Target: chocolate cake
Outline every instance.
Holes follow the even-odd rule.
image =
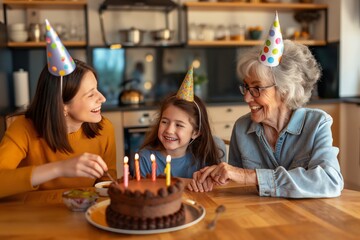
[[[148,230],[166,228],[177,226],[183,224],[185,220],[185,207],[182,202],[182,195],[184,188],[184,184],[179,178],[171,178],[171,185],[167,187],[165,177],[157,177],[155,182],[148,178],[137,181],[134,179],[129,180],[127,189],[125,189],[122,179],[119,180],[119,184],[112,183],[109,188],[108,192],[110,199],[110,203],[106,210],[106,219],[107,223],[110,227],[117,228],[135,230]]]

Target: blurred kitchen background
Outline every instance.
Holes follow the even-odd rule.
[[[85,20],[79,16],[79,10],[69,10],[65,19],[62,10],[36,10],[28,9],[25,16],[21,9],[8,10],[7,21],[8,26],[21,22],[39,22],[48,17],[64,40],[84,40],[87,44],[83,47],[67,47],[72,56],[87,62],[97,70],[99,77],[99,88],[106,97],[108,105],[119,105],[119,94],[126,89],[135,89],[142,92],[145,102],[159,101],[170,92],[176,91],[191,64],[195,65],[195,93],[208,102],[226,102],[243,101],[238,89],[238,80],[236,74],[236,57],[252,46],[241,46],[231,45],[224,46],[212,45],[190,45],[191,40],[218,40],[227,36],[221,34],[236,32],[236,40],[252,38],[248,29],[254,28],[267,29],[274,16],[274,11],[245,10],[233,11],[222,10],[216,11],[187,11],[185,17],[183,5],[187,0],[176,1],[178,8],[170,12],[165,20],[162,12],[139,12],[128,10],[114,11],[100,10],[104,0],[87,1]],[[317,38],[327,40],[326,44],[309,46],[323,67],[323,76],[313,97],[334,98],[359,95],[360,90],[354,79],[356,87],[344,88],[339,85],[347,86],[340,79],[340,67],[349,68],[348,64],[341,66],[339,61],[346,56],[340,55],[340,48],[346,49],[346,44],[341,45],[340,36],[346,41],[348,37],[342,35],[343,25],[350,25],[341,18],[343,12],[350,11],[348,5],[337,0],[314,2],[319,3],[328,3],[328,27],[324,30],[324,16],[310,24],[308,33],[310,40]],[[0,71],[2,106],[14,106],[14,89],[12,78],[12,72],[23,69],[29,73],[30,99],[34,95],[37,79],[41,70],[46,63],[45,48],[41,47],[6,47],[6,27],[1,23]],[[128,39],[124,39],[119,31],[133,29],[151,31],[165,28],[172,29],[172,41],[158,41],[154,44],[149,44],[153,35],[143,34],[143,44],[134,44]],[[298,20],[294,11],[280,11],[279,15],[283,32],[285,38],[294,38],[303,26]],[[342,71],[342,79],[354,78],[346,71]],[[123,43],[123,47],[118,49],[109,48],[115,43]],[[262,42],[266,35],[263,31],[257,38]],[[275,1],[287,3],[298,1]],[[0,15],[0,21],[5,17]],[[358,25],[360,21],[352,25]]]

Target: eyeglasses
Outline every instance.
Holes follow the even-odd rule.
[[[240,84],[239,87],[240,92],[243,96],[244,95],[249,91],[251,95],[255,98],[258,98],[260,95],[260,91],[262,91],[262,90],[276,86],[276,84],[270,85],[271,86],[259,87],[250,87],[245,84]]]

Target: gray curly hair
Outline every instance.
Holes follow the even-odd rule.
[[[240,79],[244,79],[250,77],[251,73],[255,73],[260,79],[267,79],[276,84],[276,88],[289,109],[296,109],[305,105],[310,99],[311,95],[316,83],[321,76],[321,67],[317,62],[308,47],[298,43],[288,40],[284,40],[284,52],[280,64],[276,67],[269,67],[262,64],[258,60],[260,49],[258,46],[243,54],[239,55],[237,65],[237,72]]]

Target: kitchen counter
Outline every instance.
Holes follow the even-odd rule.
[[[144,104],[124,105],[120,106],[116,105],[108,105],[104,104],[102,107],[102,111],[106,112],[117,111],[128,111],[151,110],[155,110],[159,108],[160,102],[145,102]],[[207,101],[205,102],[207,106],[230,106],[247,105],[246,103],[240,100],[225,99],[217,99],[216,101],[212,100],[213,101]],[[352,101],[355,103],[360,103],[360,98],[349,98],[341,99],[343,98],[329,99],[325,99],[315,98],[317,99],[313,99],[308,103],[309,105],[314,104],[321,104],[340,103],[346,101]]]

